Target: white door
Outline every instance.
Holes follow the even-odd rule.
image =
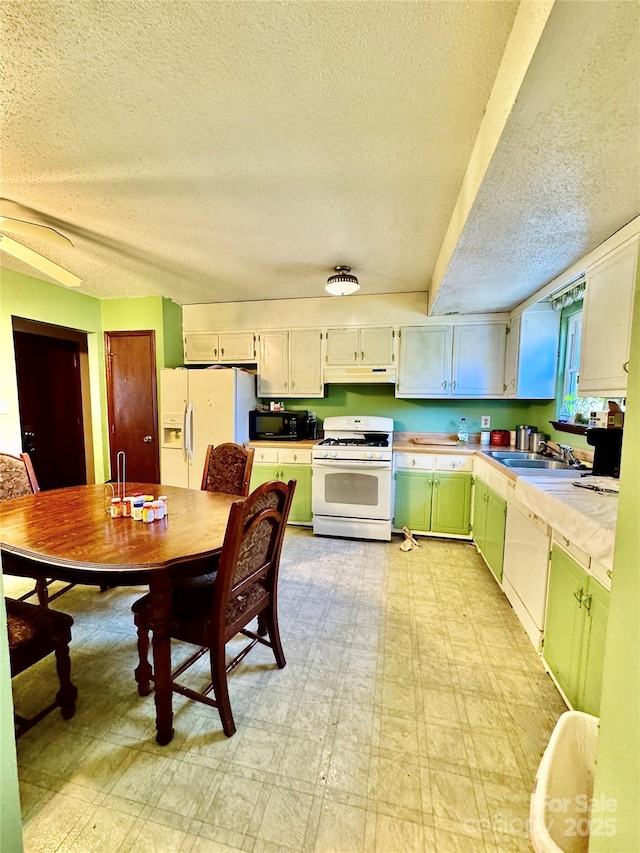
[[[502,396],[504,392],[505,351],[506,339],[506,323],[480,323],[454,325],[453,340],[452,375],[451,390],[452,395],[473,397],[490,396]]]
[[[289,331],[261,331],[259,335],[259,365],[258,396],[268,396],[289,395]]]
[[[321,350],[321,329],[299,329],[290,331],[289,363],[290,379],[290,393],[295,396],[323,396]]]
[[[396,391],[397,397],[439,397],[448,396],[451,370],[451,326],[402,327],[400,341],[399,376]]]

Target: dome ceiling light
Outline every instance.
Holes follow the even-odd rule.
[[[350,274],[351,266],[335,266],[336,274],[330,275],[325,286],[325,290],[332,295],[339,296],[350,295],[358,291],[360,287],[357,276]]]

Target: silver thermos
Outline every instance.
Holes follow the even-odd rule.
[[[529,451],[529,438],[532,428],[528,425],[521,424],[516,426],[516,448],[520,450]]]
[[[545,433],[540,432],[536,431],[530,433],[529,440],[529,450],[536,453],[540,452],[540,444],[546,437]]]

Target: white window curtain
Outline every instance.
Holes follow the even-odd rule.
[[[586,287],[586,282],[584,278],[573,283],[566,289],[556,296],[551,297],[551,304],[554,311],[559,311],[583,299]]]

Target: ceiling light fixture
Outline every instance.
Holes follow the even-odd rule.
[[[0,249],[15,257],[62,284],[71,287],[77,287],[81,285],[82,279],[64,268],[4,234],[0,233]]]
[[[350,295],[358,291],[360,287],[357,277],[350,274],[351,266],[335,266],[336,274],[329,276],[325,289],[329,294],[339,296]]]

